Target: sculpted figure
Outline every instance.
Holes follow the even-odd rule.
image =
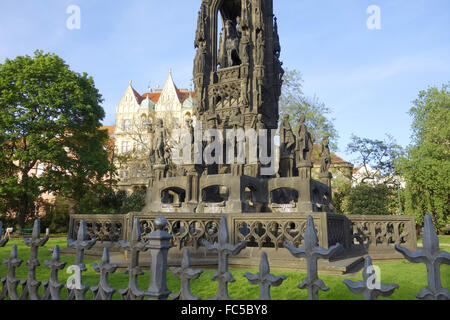
[[[226,37],[225,46],[227,57],[227,67],[231,67],[239,64],[239,45],[240,41],[235,28],[232,21],[231,20],[227,20],[225,25]]]
[[[304,115],[301,115],[299,119],[298,129],[297,133],[297,137],[298,137],[296,150],[298,154],[297,158],[298,162],[307,161],[311,161],[311,157],[313,149],[314,141],[305,124],[306,118]]]
[[[323,175],[324,174],[328,173],[332,162],[330,149],[329,146],[329,137],[325,136],[322,142],[321,153],[321,167],[320,171]]]
[[[165,146],[167,139],[167,133],[164,127],[164,124],[162,119],[160,119],[157,123],[157,128],[156,126],[155,132],[153,146],[154,155],[156,164],[164,164],[165,162]]]
[[[293,152],[293,148],[295,145],[296,141],[289,119],[289,115],[284,115],[284,116],[280,126],[280,147],[281,155],[285,155],[285,156],[290,154]]]
[[[257,46],[256,57],[256,65],[264,65],[265,55],[265,43],[264,36],[262,32],[259,32],[257,37],[257,41],[256,46]]]

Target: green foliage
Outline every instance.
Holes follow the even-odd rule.
[[[55,192],[78,202],[93,185],[102,180],[105,175],[113,169],[104,146],[108,138],[107,133],[98,129],[105,114],[100,104],[102,100],[93,80],[85,73],[81,75],[70,70],[63,60],[54,54],[36,51],[34,57],[20,56],[12,60],[7,59],[0,66],[0,206],[4,214],[8,212],[17,213],[19,226],[23,226],[28,217],[32,216],[37,199],[46,192]],[[43,174],[38,176],[34,174],[38,164],[43,164]]]
[[[281,120],[286,113],[290,116],[291,126],[295,134],[298,124],[299,118],[303,113],[306,117],[306,123],[316,142],[321,141],[326,136],[330,136],[330,146],[333,150],[337,150],[337,141],[339,137],[332,121],[335,120],[327,118],[331,113],[331,111],[325,104],[320,102],[317,97],[310,98],[305,96],[303,92],[303,82],[302,75],[295,69],[293,70],[286,70],[283,79],[282,93],[279,104],[280,106],[280,114]]]
[[[54,204],[46,204],[46,213],[45,217],[41,221],[41,230],[45,231],[46,227],[50,229],[51,233],[55,234],[67,233],[69,228],[70,214],[70,203],[66,200],[61,197],[57,197]]]
[[[406,196],[406,209],[408,214],[415,215],[417,224],[422,224],[425,214],[431,214],[435,224],[438,228],[442,228],[449,223],[450,199],[450,115],[450,83],[442,86],[442,88],[432,87],[425,91],[420,92],[418,98],[413,103],[410,113],[413,118],[412,128],[413,132],[413,144],[407,149],[407,155],[399,162],[398,167],[402,172],[407,183]]]
[[[334,199],[334,204],[338,212],[346,214],[365,215],[383,215],[398,214],[399,212],[397,190],[389,187],[383,184],[371,185],[362,183],[354,187],[347,186],[346,188],[342,188],[341,191],[336,193]]]
[[[137,191],[130,195],[129,195],[124,191],[120,190],[116,192],[110,189],[103,193],[103,194],[91,192],[86,194],[75,206],[75,212],[83,214],[127,214],[131,212],[141,212],[145,205],[146,191],[142,190]]]

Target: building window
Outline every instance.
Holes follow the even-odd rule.
[[[125,154],[130,152],[132,151],[131,148],[131,142],[127,141],[123,141],[122,144],[121,153]]]
[[[123,123],[123,131],[126,132],[131,132],[131,120],[124,120]]]

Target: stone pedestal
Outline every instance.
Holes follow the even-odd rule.
[[[284,178],[287,177],[293,177],[294,175],[294,155],[289,155],[291,156],[282,156],[280,160],[279,169],[279,173],[280,177]]]
[[[167,169],[167,165],[163,164],[156,164],[158,165],[153,165],[153,168],[154,180],[159,181],[165,178],[165,173]]]
[[[331,173],[327,172],[326,173],[322,173],[319,175],[319,179],[322,183],[326,185],[330,188],[331,188],[331,183],[333,176]]]
[[[311,178],[311,171],[313,167],[313,163],[310,161],[302,161],[297,163],[297,167],[300,179],[305,180],[310,180]]]

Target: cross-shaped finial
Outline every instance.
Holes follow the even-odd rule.
[[[45,260],[44,262],[45,266],[51,270],[50,274],[50,278],[48,282],[43,282],[44,290],[44,300],[49,300],[50,298],[53,300],[61,300],[60,291],[64,287],[64,283],[60,283],[58,279],[58,272],[64,269],[67,263],[59,261],[60,259],[60,248],[57,244],[53,251],[52,256],[52,260]]]
[[[144,274],[139,266],[139,256],[140,252],[144,252],[148,250],[148,248],[144,242],[141,242],[141,238],[140,219],[136,218],[134,221],[131,236],[130,242],[120,241],[120,245],[123,249],[127,250],[130,254],[128,267],[125,273],[129,275],[129,279],[128,288],[119,291],[120,296],[121,294],[123,300],[141,300],[145,297],[145,292],[139,289],[138,284],[138,276],[142,275]]]
[[[422,243],[423,241],[423,249],[412,252],[406,248],[397,244],[394,248],[398,251],[409,261],[415,263],[425,263],[427,267],[428,282],[428,286],[423,288],[417,296],[418,299],[437,300],[443,299],[447,300],[450,299],[450,295],[448,290],[442,287],[440,269],[441,264],[450,264],[450,253],[440,250],[439,241],[436,231],[434,227],[431,215],[427,214],[425,217],[423,236]]]
[[[8,273],[6,279],[2,279],[2,281],[6,286],[7,292],[2,292],[5,297],[9,297],[12,300],[19,300],[19,296],[17,292],[17,287],[20,281],[20,280],[16,278],[15,270],[22,264],[23,260],[17,258],[17,245],[13,245],[10,255],[9,259],[4,259],[3,262],[8,268]]]
[[[317,233],[314,226],[314,218],[310,215],[307,219],[306,229],[304,239],[305,244],[304,247],[297,248],[289,243],[285,242],[285,247],[290,251],[292,255],[298,258],[307,258],[307,278],[298,287],[301,289],[307,289],[309,300],[318,300],[319,296],[318,294],[319,290],[328,291],[329,289],[318,276],[318,259],[328,259],[342,250],[342,246],[338,243],[327,250],[322,247],[319,247],[319,243]]]
[[[95,271],[100,274],[100,281],[98,285],[91,288],[94,296],[94,300],[112,300],[112,297],[116,290],[116,289],[111,288],[109,284],[108,279],[109,274],[114,273],[117,269],[119,265],[111,265],[110,260],[109,247],[104,247],[104,249],[101,264],[94,263],[92,266]]]
[[[41,229],[40,226],[40,219],[36,219],[34,223],[32,234],[32,239],[24,238],[24,241],[27,246],[30,247],[30,258],[27,262],[28,270],[28,276],[26,281],[22,285],[23,287],[22,298],[27,300],[28,296],[33,300],[41,300],[38,294],[38,290],[42,282],[36,280],[36,267],[40,266],[40,263],[38,259],[38,249],[46,244],[49,239],[48,235],[41,239],[40,236]]]
[[[67,243],[69,248],[74,248],[76,251],[76,258],[75,265],[79,267],[80,273],[87,270],[84,261],[84,251],[92,248],[96,244],[96,239],[87,240],[87,231],[86,222],[83,218],[80,223],[78,232],[76,241],[68,237]],[[68,289],[69,292],[67,300],[74,300],[72,299],[80,300],[84,300],[85,294],[89,290],[89,286],[83,285],[80,278],[80,288]]]
[[[203,270],[197,269],[191,269],[190,253],[189,249],[185,248],[182,261],[181,268],[177,268],[173,267],[169,269],[176,277],[181,279],[181,288],[179,292],[175,294],[171,294],[170,297],[173,300],[201,300],[201,298],[194,296],[191,290],[190,285],[190,281],[193,280],[198,279],[203,272]]]
[[[400,287],[396,284],[391,284],[387,285],[377,282],[377,276],[376,271],[372,263],[370,256],[365,258],[365,266],[363,270],[363,280],[354,282],[347,279],[343,281],[347,286],[351,292],[355,294],[359,294],[363,293],[366,300],[376,300],[380,296],[387,297],[392,295],[395,290]]]
[[[235,282],[235,280],[232,276],[230,272],[228,272],[228,256],[232,255],[236,255],[240,253],[247,245],[246,241],[243,241],[236,245],[229,243],[229,236],[226,217],[222,217],[219,230],[218,243],[212,244],[205,240],[203,242],[206,248],[211,251],[218,253],[218,270],[216,274],[210,280],[218,282],[218,293],[216,297],[211,300],[232,300],[229,296],[228,289],[228,282]]]
[[[270,290],[272,286],[280,286],[287,277],[283,275],[278,277],[270,274],[270,268],[267,253],[263,252],[261,256],[261,260],[259,270],[259,274],[244,273],[244,275],[252,285],[260,285],[260,300],[271,300]]]

